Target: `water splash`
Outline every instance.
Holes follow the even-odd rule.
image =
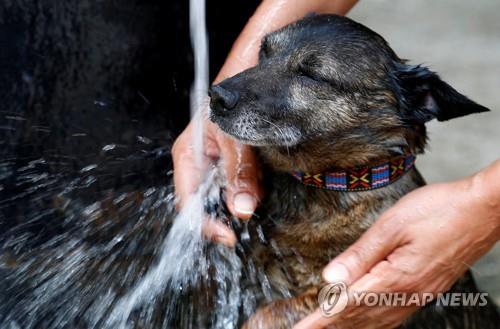
[[[95,328],[236,328],[243,295],[240,282],[243,265],[235,250],[210,243],[202,238],[202,223],[198,214],[219,204],[220,189],[223,180],[215,166],[208,173],[206,181],[174,220],[174,195],[171,187],[152,187],[139,191],[112,194],[107,198],[88,204],[72,197],[71,192],[81,188],[82,180],[77,180],[55,199],[55,208],[31,217],[28,224],[54,228],[47,240],[21,226],[3,234],[0,258],[0,328],[18,327],[25,329],[33,328],[60,329],[70,327]],[[62,214],[47,223],[48,215]],[[216,213],[212,211],[210,219],[215,220]]]
[[[205,181],[183,208],[175,220],[161,249],[158,262],[143,276],[132,290],[120,299],[107,322],[107,328],[128,328],[127,322],[131,314],[135,309],[146,306],[160,294],[166,291],[170,291],[170,302],[167,308],[167,319],[173,317],[172,311],[175,307],[183,287],[187,287],[199,285],[200,281],[215,278],[217,307],[213,311],[212,328],[226,329],[235,327],[238,320],[238,309],[240,305],[240,293],[239,282],[242,264],[235,251],[221,246],[217,246],[208,251],[207,242],[202,239],[202,227],[203,221],[199,214],[203,214],[208,204],[219,204],[220,186],[220,176],[217,168],[212,168]],[[201,316],[194,314],[183,314],[188,318],[195,318]],[[215,220],[215,213],[210,220]],[[215,273],[208,273],[211,268]]]
[[[0,234],[0,328],[44,328],[48,329],[77,328],[237,328],[241,310],[247,315],[255,308],[255,297],[243,288],[240,282],[245,269],[237,249],[231,249],[205,241],[202,234],[202,225],[208,209],[216,209],[222,203],[220,191],[225,184],[223,176],[216,167],[210,167],[201,177],[203,183],[177,216],[174,207],[174,194],[167,178],[156,184],[143,183],[140,189],[129,183],[131,177],[146,169],[145,162],[151,163],[169,152],[168,146],[157,145],[158,138],[148,135],[147,130],[134,134],[124,133],[127,143],[113,136],[96,147],[98,152],[85,159],[69,156],[57,149],[32,160],[6,158],[0,161],[0,193],[7,183],[9,193],[0,200],[1,216],[9,211],[22,219],[21,224],[6,222],[0,216],[0,224],[10,228]],[[196,73],[191,95],[191,113],[195,124],[193,146],[197,161],[201,161],[203,153],[203,120],[207,113],[208,59],[204,0],[191,0],[191,21]],[[67,135],[83,140],[93,139],[92,133],[78,128]],[[98,99],[93,103],[102,113],[114,104],[110,101]],[[19,200],[24,200],[27,207],[20,212],[16,207]],[[8,118],[14,122],[24,122],[19,115]],[[211,211],[208,216],[211,221],[221,214]],[[109,177],[117,177],[123,181],[117,183]],[[51,127],[39,126],[48,132]],[[143,94],[138,95],[147,102]]]

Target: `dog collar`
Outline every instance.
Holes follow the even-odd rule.
[[[411,154],[407,155],[401,156],[375,166],[361,166],[345,169],[339,169],[317,174],[312,174],[304,172],[296,171],[291,175],[305,185],[328,190],[341,191],[365,191],[380,188],[388,185],[399,179],[413,167],[415,162],[415,156]]]

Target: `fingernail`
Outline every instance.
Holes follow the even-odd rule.
[[[328,282],[333,283],[340,282],[344,282],[348,280],[349,274],[348,270],[347,269],[344,265],[340,264],[334,264],[329,266],[324,270],[323,275],[324,279]]]
[[[247,193],[240,193],[235,195],[233,204],[236,212],[247,215],[249,214],[253,214],[257,205],[256,198],[251,195]]]

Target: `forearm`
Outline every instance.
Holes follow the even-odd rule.
[[[234,44],[232,49],[224,65],[216,79],[218,81],[234,75],[250,67],[256,65],[261,38],[266,34],[301,18],[307,14],[312,12],[319,13],[333,13],[342,15],[348,12],[355,4],[358,0],[264,0],[250,19]]]

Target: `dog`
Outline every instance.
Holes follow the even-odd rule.
[[[427,140],[425,123],[433,119],[441,121],[489,110],[459,93],[428,68],[420,65],[411,65],[399,58],[382,37],[366,27],[347,18],[334,15],[311,15],[263,37],[258,65],[210,87],[210,118],[222,131],[240,142],[254,146],[264,166],[264,181],[268,194],[251,222],[262,229],[261,238],[248,243],[249,258],[266,273],[270,288],[267,296],[256,293],[260,307],[244,324],[243,328],[290,328],[302,318],[318,307],[317,294],[322,285],[321,272],[326,264],[359,238],[381,213],[407,193],[426,184],[413,163],[415,155],[423,153]],[[500,318],[491,301],[487,307],[439,308],[432,303],[414,314],[402,328],[495,328]],[[478,292],[469,272],[450,291]],[[400,174],[392,178],[392,167],[396,172],[399,166]]]

